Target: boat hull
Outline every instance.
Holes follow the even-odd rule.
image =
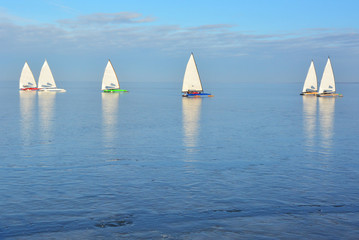
[[[300,94],[300,95],[309,96],[315,96],[319,93],[317,92],[303,92],[301,93]]]
[[[211,97],[215,96],[209,93],[186,93],[181,96],[186,97],[195,98],[204,97]]]
[[[51,88],[40,88],[39,91],[48,92],[66,92],[66,90],[65,89]]]
[[[123,89],[107,89],[105,90],[102,91],[106,93],[123,92],[129,92],[127,90]]]
[[[343,97],[343,95],[342,94],[334,93],[329,93],[325,94],[318,94],[315,96],[320,97]]]
[[[38,88],[22,88],[19,90],[26,91],[36,91],[40,89]]]

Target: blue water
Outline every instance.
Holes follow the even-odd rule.
[[[19,93],[14,83],[3,81],[0,92],[0,239],[357,239],[359,235],[359,126],[359,84],[338,84],[337,88],[344,98],[320,98],[299,96],[302,83],[270,84],[209,84],[205,91],[215,94],[214,98],[192,99],[182,98],[180,94],[181,83],[122,83],[129,92],[120,94],[102,94],[97,82],[84,87],[79,84],[68,85],[66,93]]]

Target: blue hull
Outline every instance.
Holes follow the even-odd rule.
[[[184,94],[181,96],[186,97],[213,97],[213,95],[209,93],[197,93],[195,94]]]

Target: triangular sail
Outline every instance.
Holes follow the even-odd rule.
[[[319,94],[327,92],[334,93],[336,90],[335,86],[335,82],[333,70],[331,64],[330,58],[328,58],[327,64],[326,64],[321,81],[319,90]]]
[[[187,64],[185,72],[183,81],[182,92],[193,91],[195,91],[202,92],[203,90],[200,78],[198,71],[193,54],[192,52],[191,55]]]
[[[56,84],[50,68],[47,62],[47,60],[46,59],[41,69],[38,84],[39,88],[56,88]]]
[[[317,90],[317,77],[313,61],[312,60],[305,80],[302,92],[316,92]]]
[[[31,70],[27,62],[25,62],[25,63],[22,70],[19,83],[19,87],[20,89],[25,88],[35,88],[37,87],[35,79]]]
[[[102,90],[111,89],[119,89],[120,87],[118,79],[115,71],[112,65],[110,60],[109,59],[105,69],[102,82]]]

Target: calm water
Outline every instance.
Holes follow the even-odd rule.
[[[298,96],[303,84],[246,84],[208,85],[207,89],[214,94],[215,98],[189,99],[180,97],[181,84],[122,83],[122,86],[131,92],[122,94],[103,94],[98,89],[100,84],[94,83],[85,88],[78,85],[60,86],[67,89],[66,93],[17,92],[17,83],[1,82],[0,99],[0,239],[305,239],[357,239],[359,235],[359,126],[359,84],[338,84],[337,88],[345,97],[335,99]]]

